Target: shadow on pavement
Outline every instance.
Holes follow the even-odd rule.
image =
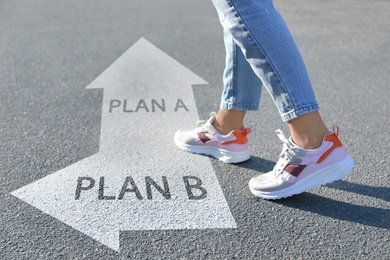
[[[326,185],[327,187],[346,191],[355,193],[380,199],[386,201],[386,202],[390,202],[390,188],[388,187],[377,187],[365,185],[343,181],[339,181]],[[389,221],[390,223],[390,218]]]
[[[282,200],[273,201],[273,202],[281,205],[306,211],[337,219],[359,223],[361,224],[390,230],[390,210],[366,206],[356,205],[331,199],[310,193],[305,192],[297,196],[290,197]],[[345,190],[353,192],[354,188],[353,183],[349,183],[344,187],[352,186],[352,189],[345,188]],[[370,187],[374,189],[368,193],[372,194],[378,191],[375,187]],[[341,182],[333,185],[339,185],[343,187],[343,181],[338,181]],[[367,189],[371,188],[367,185]]]

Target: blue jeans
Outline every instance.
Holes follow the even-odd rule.
[[[275,9],[272,0],[212,0],[217,10],[224,32],[224,39],[226,50],[226,67],[224,73],[224,88],[221,101],[221,108],[229,110],[258,110],[262,85],[264,85],[271,95],[278,109],[283,121],[288,121],[302,115],[319,109],[306,68],[295,42],[279,12]]]

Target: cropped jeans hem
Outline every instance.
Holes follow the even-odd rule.
[[[259,105],[247,104],[239,104],[222,101],[220,105],[220,108],[228,110],[241,110],[252,111],[256,111],[259,109]]]
[[[287,112],[288,113],[281,114],[282,120],[285,122],[287,122],[300,116],[311,112],[318,111],[319,109],[319,105],[316,103],[312,103],[314,104],[307,105],[303,107],[301,107],[295,110]]]

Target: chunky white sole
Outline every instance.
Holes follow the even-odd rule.
[[[244,151],[240,152],[236,152],[230,151],[216,147],[206,146],[197,146],[184,144],[175,138],[174,137],[175,144],[181,149],[185,151],[197,154],[201,154],[211,156],[223,162],[228,163],[239,163],[248,160],[251,156],[250,152],[248,148]]]
[[[250,188],[251,192],[256,196],[267,199],[271,199],[271,200],[284,198],[301,193],[312,188],[330,183],[334,181],[339,180],[346,176],[354,167],[354,162],[352,158],[348,155],[346,158],[338,163],[329,166],[312,173],[298,182],[284,189],[275,191],[265,192],[260,191]]]

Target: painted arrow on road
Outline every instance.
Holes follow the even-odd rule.
[[[205,157],[188,154],[176,148],[173,141],[173,134],[179,128],[191,127],[198,118],[198,115],[191,85],[207,83],[147,41],[141,38],[126,52],[87,87],[87,89],[104,89],[100,144],[98,153],[12,192],[13,195],[109,247],[118,251],[120,246],[119,231],[132,230],[198,229],[217,228],[235,228],[236,224],[233,218],[209,159]]]

